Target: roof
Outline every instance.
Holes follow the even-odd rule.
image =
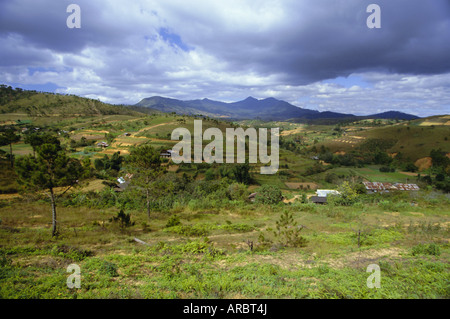
[[[316,192],[317,196],[321,197],[325,197],[329,195],[329,194],[336,195],[341,194],[336,190],[331,190],[317,189]]]
[[[409,191],[414,190],[418,190],[420,189],[418,185],[416,184],[410,184],[396,183],[394,184],[390,183],[372,182],[363,182],[364,185],[367,190],[377,191],[392,190],[404,190]]]
[[[97,142],[97,146],[101,146],[108,147],[109,145],[109,144],[103,141],[98,143]]]
[[[115,186],[114,191],[118,192],[122,192],[127,188],[130,183],[131,182],[123,182],[125,183],[121,183]]]
[[[161,156],[169,156],[174,152],[171,150],[162,150],[160,153]]]
[[[373,191],[387,190],[391,188],[392,184],[390,183],[372,182],[363,182],[364,185],[367,190],[375,190]]]
[[[420,189],[418,185],[414,184],[409,184],[397,183],[392,186],[392,189],[403,190],[418,190]]]
[[[314,203],[327,203],[327,198],[322,196],[313,196],[309,199]]]

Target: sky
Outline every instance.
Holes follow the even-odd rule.
[[[249,96],[260,99],[272,97],[286,101],[302,108],[365,115],[394,110],[421,116],[450,114],[450,0],[166,0],[0,0],[0,83],[27,89],[83,96],[115,104],[135,104],[144,98],[156,95],[186,100],[206,98],[228,102],[242,100]],[[369,28],[366,21],[372,13],[366,11],[370,3],[380,7],[380,28]],[[67,21],[73,12],[66,9],[72,3],[80,7],[80,28],[68,28]]]

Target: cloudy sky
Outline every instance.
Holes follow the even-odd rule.
[[[207,98],[224,101],[238,101],[250,96],[257,98],[275,97],[305,108],[366,115],[390,110],[396,110],[421,116],[450,114],[450,0],[177,0],[0,0],[0,83],[22,88],[79,95],[113,103],[135,104],[143,98],[155,95],[183,99]],[[366,22],[371,13],[365,11],[372,2],[381,7],[381,29],[369,29]],[[78,4],[81,9],[81,28],[68,28],[66,22],[70,14],[65,11],[70,3]]]

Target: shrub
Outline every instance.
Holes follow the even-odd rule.
[[[220,227],[222,229],[229,231],[245,232],[249,232],[254,230],[254,227],[246,224],[242,224],[238,223],[239,224],[227,224]]]
[[[355,188],[352,187],[349,182],[346,181],[340,185],[338,189],[339,195],[331,195],[327,196],[328,200],[329,203],[337,205],[349,206],[355,203],[358,199],[358,194]]]
[[[440,248],[437,244],[433,243],[427,245],[423,244],[419,244],[413,247],[411,252],[413,256],[420,255],[431,255],[438,256],[441,254],[440,249]]]
[[[299,235],[304,226],[298,226],[294,220],[292,212],[285,210],[280,216],[279,220],[276,223],[276,228],[273,232],[275,236],[278,240],[280,244],[284,246],[299,247],[304,247],[306,244],[306,239]]]
[[[203,225],[193,225],[195,226],[187,225],[176,225],[178,226],[173,226],[165,229],[165,231],[178,234],[178,235],[190,237],[196,237],[205,236],[209,233],[207,228]]]
[[[166,226],[164,227],[167,228],[175,226],[181,225],[181,223],[180,219],[178,215],[175,215],[171,216],[167,222]]]
[[[255,202],[258,203],[267,205],[279,203],[282,199],[282,195],[281,191],[278,186],[272,185],[264,185],[259,188],[259,189],[255,198]]]
[[[238,183],[234,183],[230,185],[229,184],[227,192],[229,199],[234,200],[244,200],[246,197],[248,193],[247,186],[244,184]]]
[[[92,251],[77,248],[68,246],[63,244],[59,245],[57,245],[53,246],[50,252],[51,255],[61,257],[75,261],[81,261],[88,257],[92,256],[93,255]]]
[[[104,261],[101,266],[100,271],[103,274],[107,275],[111,277],[116,277],[119,275],[117,271],[118,268],[116,264],[106,261]]]
[[[131,222],[131,214],[128,213],[128,214],[123,211],[123,209],[121,209],[116,217],[113,217],[110,221],[114,222],[118,222],[121,228],[124,228],[132,226],[136,223],[135,222]]]

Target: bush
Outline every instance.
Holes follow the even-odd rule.
[[[110,221],[114,222],[118,222],[121,228],[124,228],[132,226],[136,223],[135,222],[131,222],[131,214],[124,213],[123,209],[121,209],[116,217],[113,217]]]
[[[431,255],[438,256],[441,254],[440,249],[440,248],[437,244],[433,243],[427,245],[423,244],[419,244],[413,247],[411,252],[413,256],[420,255]]]
[[[345,181],[338,189],[339,195],[331,195],[327,196],[328,200],[329,203],[337,205],[349,206],[355,203],[358,199],[358,193],[355,188],[352,187],[349,182]]]
[[[298,226],[294,220],[292,212],[286,210],[280,215],[280,219],[276,223],[276,228],[273,232],[279,243],[284,246],[299,247],[304,247],[306,244],[306,239],[299,235],[304,226]]]
[[[181,225],[181,223],[180,219],[178,215],[174,215],[170,217],[165,227],[166,228],[172,227],[175,226]]]
[[[117,265],[113,263],[106,261],[104,261],[101,266],[100,271],[103,274],[107,275],[111,277],[117,277],[118,275],[117,269],[118,269]]]
[[[230,185],[229,186],[227,192],[230,200],[243,200],[247,197],[248,193],[247,186],[244,184],[238,183],[234,183]]]
[[[278,186],[272,185],[264,185],[259,188],[259,189],[255,198],[255,202],[258,203],[267,205],[279,203],[282,199],[282,195],[281,191]]]
[[[195,226],[187,225],[176,225],[178,226],[174,226],[166,228],[163,230],[165,231],[178,234],[179,235],[189,237],[197,237],[204,236],[208,235],[209,231],[208,230],[205,226],[201,225],[193,225]]]
[[[58,256],[61,257],[75,261],[81,261],[88,257],[92,256],[93,254],[91,251],[77,248],[68,246],[63,244],[59,245],[56,245],[51,248],[50,254],[54,256]]]
[[[254,227],[246,224],[242,224],[238,223],[239,224],[227,224],[220,227],[222,229],[229,231],[245,232],[249,232],[254,230]]]

